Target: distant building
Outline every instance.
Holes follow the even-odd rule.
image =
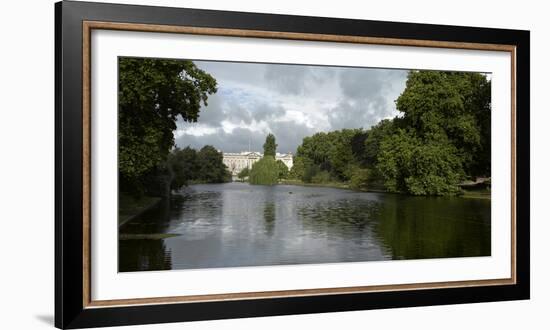
[[[256,152],[241,152],[239,153],[223,153],[223,162],[234,176],[236,175],[245,168],[251,169],[252,165],[263,157],[263,154]],[[290,170],[293,165],[293,157],[292,153],[284,154],[277,153],[275,158],[282,161],[288,168]]]

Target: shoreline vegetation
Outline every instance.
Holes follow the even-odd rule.
[[[290,170],[284,163],[275,160],[277,146],[274,134],[268,134],[265,140],[263,157],[238,175],[239,180],[261,185],[288,184],[308,186],[322,186],[362,191],[385,192],[417,196],[461,196],[467,198],[490,198],[491,138],[491,82],[486,75],[478,73],[410,70],[408,74],[405,88],[395,102],[398,115],[391,119],[377,118],[378,122],[369,128],[343,129],[317,133],[304,137],[297,149]],[[119,224],[126,222],[161,200],[170,197],[171,192],[193,183],[223,183],[232,181],[232,174],[223,163],[223,154],[214,146],[206,145],[199,150],[188,147],[181,149],[175,146],[174,133],[178,119],[188,122],[200,122],[200,113],[207,104],[209,96],[217,92],[217,80],[190,60],[123,58],[119,60],[119,150]]]
[[[355,189],[350,186],[350,184],[342,182],[313,183],[307,183],[297,180],[293,180],[281,180],[277,185],[301,186],[308,187],[321,187],[332,188],[355,191],[358,192],[384,193],[391,194],[399,194],[403,195],[414,196],[414,195],[405,194],[401,193],[396,193],[385,190],[382,188],[375,188]],[[459,194],[456,195],[456,197],[466,198],[483,199],[491,199],[491,191],[485,188],[480,187],[470,190],[464,190]],[[245,181],[238,181],[244,183],[248,183]]]
[[[119,196],[118,219],[118,223],[119,227],[120,227],[139,216],[148,210],[156,206],[163,199],[160,197],[143,196],[139,198],[134,198],[134,197],[124,193],[120,193]]]

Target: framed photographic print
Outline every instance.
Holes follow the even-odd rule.
[[[525,299],[529,298],[529,31],[217,11],[62,1],[56,5],[56,327],[73,328],[169,322]]]

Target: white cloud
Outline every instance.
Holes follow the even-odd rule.
[[[259,140],[252,143],[256,149],[260,148],[267,133],[275,133],[280,150],[294,152],[304,137],[320,131],[327,131],[345,128],[367,128],[383,119],[397,115],[394,102],[404,88],[406,77],[406,70],[395,70],[315,66],[194,61],[198,66],[214,76],[218,83],[218,93],[209,97],[208,107],[203,107],[198,123],[186,123],[179,120],[175,133],[176,143],[180,146],[190,145],[196,148],[209,144],[226,151],[238,151],[247,146],[250,139]]]

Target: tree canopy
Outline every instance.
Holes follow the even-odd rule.
[[[277,145],[275,137],[273,134],[268,134],[264,146],[264,154],[262,158],[253,164],[249,174],[249,184],[272,185],[277,184],[279,179],[282,174],[281,169],[278,163],[275,159]],[[283,164],[283,166],[287,166]]]
[[[266,185],[273,185],[278,183],[279,177],[279,167],[274,157],[270,156],[265,156],[253,164],[249,174],[249,184]]]
[[[212,146],[206,145],[198,151],[189,147],[183,149],[175,148],[170,154],[168,158],[168,164],[174,176],[171,186],[172,189],[177,190],[191,182],[196,183],[221,183],[231,181],[231,175],[227,168],[223,162],[223,155]]]
[[[306,182],[310,182],[318,174],[322,171],[326,172],[325,177],[328,175],[336,180],[345,181],[350,179],[353,167],[361,163],[360,155],[362,151],[366,135],[364,131],[360,129],[344,129],[337,131],[332,131],[327,133],[321,132],[309,137],[304,138],[302,144],[298,147],[296,156],[294,160],[293,171],[292,175]]]
[[[408,76],[406,88],[396,101],[397,108],[403,115],[391,121],[373,128],[367,141],[366,149],[376,156],[375,163],[376,168],[383,176],[388,190],[419,195],[443,195],[459,193],[458,184],[466,178],[490,175],[490,83],[483,74],[475,73],[428,71],[411,71]]]
[[[264,152],[264,156],[270,156],[275,157],[276,155],[276,150],[277,146],[275,138],[275,136],[271,133],[267,135],[266,140],[263,146]]]
[[[208,95],[216,92],[216,80],[206,72],[197,68],[192,61],[137,58],[119,58],[119,109],[118,113],[119,163],[119,176],[121,177],[122,189],[127,188],[140,184],[143,176],[148,174],[165,161],[174,143],[173,132],[176,128],[176,121],[178,117],[190,122],[196,122],[199,117],[200,108],[202,104],[207,105]]]

